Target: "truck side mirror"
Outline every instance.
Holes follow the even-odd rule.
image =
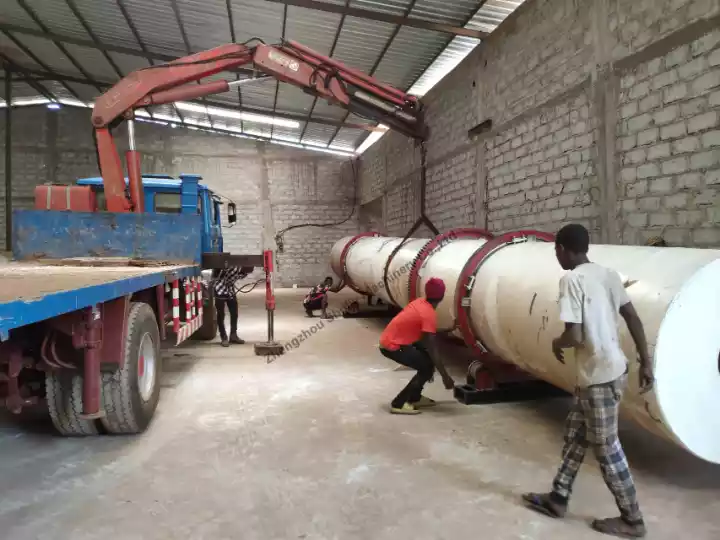
[[[237,219],[236,209],[236,205],[234,202],[230,202],[229,204],[228,202],[228,222],[232,224],[236,223]]]

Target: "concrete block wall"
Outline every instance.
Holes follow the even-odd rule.
[[[487,163],[488,190],[488,228],[501,231],[533,227],[553,232],[567,221],[582,223],[597,237],[600,229],[596,182],[597,178],[593,157],[596,151],[594,122],[591,116],[591,104],[587,91],[557,105],[541,108],[537,113],[498,133],[486,142],[485,154]]]
[[[179,128],[175,129],[144,123],[137,123],[137,145],[143,156],[143,171],[170,174],[191,173],[200,174],[211,189],[237,203],[238,224],[223,230],[226,250],[236,253],[258,253],[266,246],[274,247],[274,235],[288,226],[306,223],[333,223],[345,220],[352,212],[356,196],[356,180],[345,159],[252,141]],[[34,186],[49,182],[70,184],[78,178],[98,175],[96,156],[88,110],[66,108],[51,112],[42,106],[13,109],[13,208],[32,208]],[[277,282],[279,286],[310,286],[330,273],[328,254],[334,241],[358,230],[357,211],[342,225],[335,227],[295,229],[284,235],[284,253],[277,255]],[[124,130],[119,127],[115,138],[123,150],[126,139]],[[4,220],[4,191],[0,191],[0,219]],[[0,163],[0,186],[4,186],[4,163]],[[4,123],[0,122],[0,144],[4,143]],[[0,145],[0,155],[4,160],[4,148]]]
[[[622,240],[626,243],[640,243],[658,234],[675,245],[720,246],[720,135],[720,31],[715,31],[676,48],[664,55],[640,64],[621,77],[620,119],[617,125],[618,144],[617,149],[621,165],[617,211],[622,227]]]
[[[715,179],[720,163],[716,140],[720,111],[717,67],[719,43],[720,5],[716,0],[528,0],[423,100],[431,133],[427,144],[427,214],[441,231],[460,226],[486,227],[496,232],[533,227],[553,233],[565,223],[580,222],[589,227],[594,242],[639,244],[660,233],[673,245],[720,247],[720,226],[717,219],[718,185]],[[385,206],[385,226],[401,236],[414,220],[400,210],[418,201],[419,153],[403,136],[391,132],[362,156],[360,193],[364,204],[379,199]],[[490,131],[471,139],[467,131],[488,119],[493,123]]]

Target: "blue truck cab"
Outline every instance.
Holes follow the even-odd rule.
[[[182,174],[177,177],[160,174],[143,174],[143,186],[146,212],[161,214],[197,214],[201,216],[201,247],[203,253],[223,253],[222,218],[221,211],[223,204],[219,196],[212,192],[206,185],[201,183],[202,178],[198,175]],[[99,211],[103,212],[107,211],[103,187],[102,177],[91,177],[77,180],[77,185],[84,186],[90,186],[95,192]],[[231,224],[235,221],[234,204],[230,203],[228,207],[228,217]]]

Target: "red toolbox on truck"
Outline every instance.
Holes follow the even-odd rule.
[[[59,185],[57,184],[48,184],[35,187],[35,209],[40,210],[52,210],[86,212],[97,212],[97,203],[95,193],[90,186]]]

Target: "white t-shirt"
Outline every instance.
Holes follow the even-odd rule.
[[[582,324],[583,344],[575,350],[578,375],[578,387],[584,387],[611,382],[624,375],[627,368],[627,360],[619,343],[618,316],[620,307],[630,302],[621,278],[617,272],[593,263],[586,263],[577,267],[561,278],[559,298],[560,320],[566,323]]]

